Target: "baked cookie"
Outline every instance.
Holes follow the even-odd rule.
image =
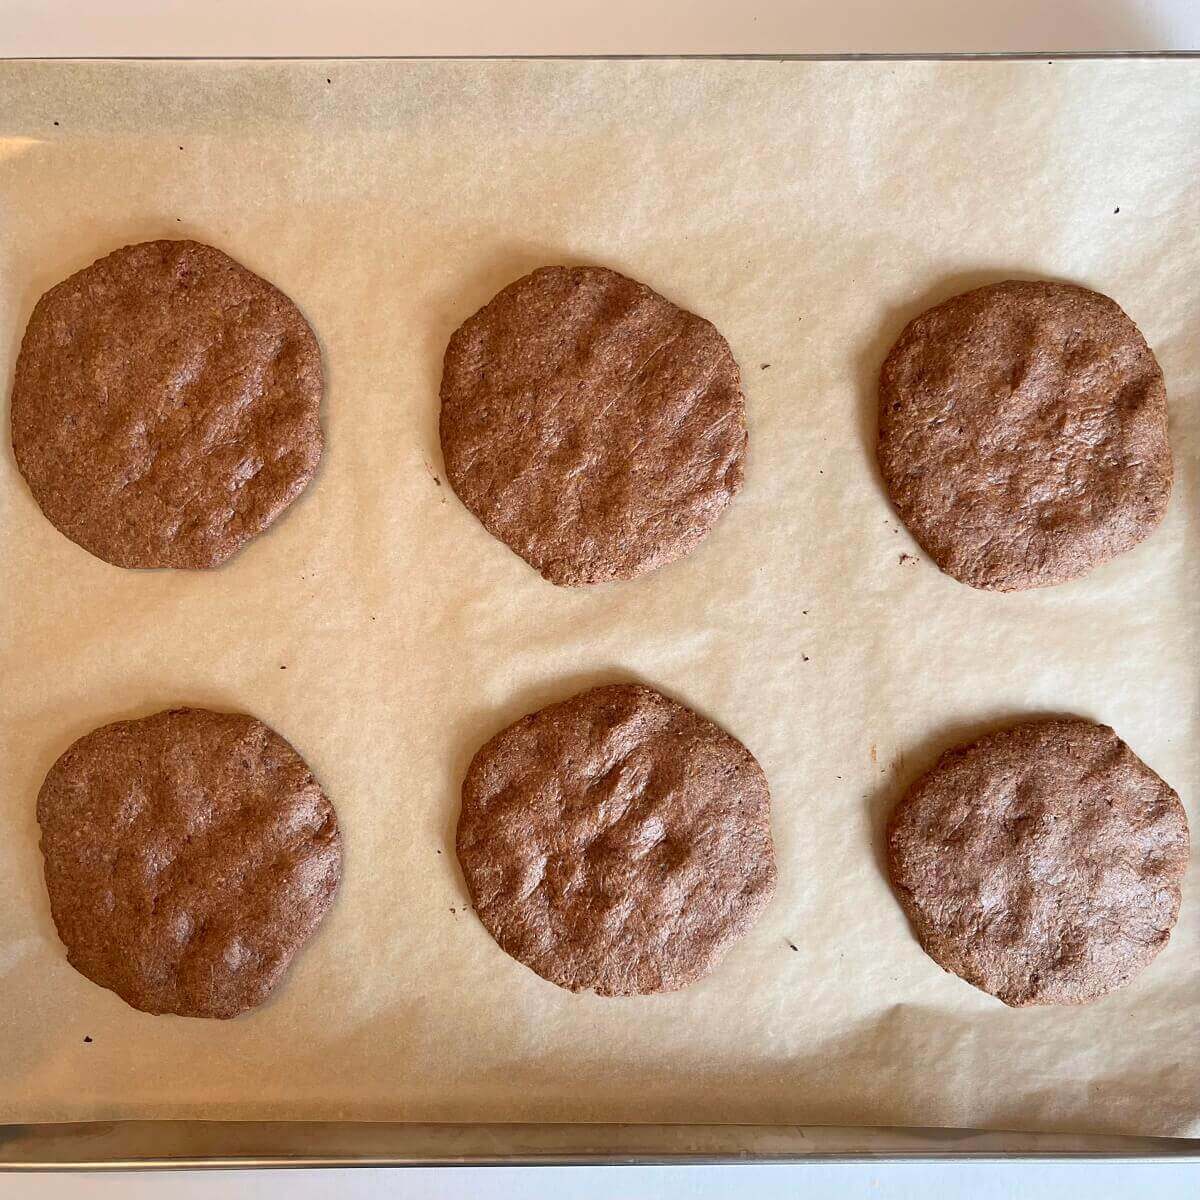
[[[1176,794],[1107,727],[1083,720],[1046,720],[1017,725],[950,752],[914,784],[892,815],[886,839],[891,880],[925,951],[944,968],[1012,1006],[1088,1003],[1129,982],[1167,943],[1181,904],[1180,883],[1189,859],[1187,818]]]
[[[593,267],[546,267],[507,287],[453,334],[445,354],[440,432],[448,480],[462,501],[490,532],[556,584],[574,586],[633,578],[687,554],[705,536],[742,485],[748,433],[739,372],[726,341],[709,322],[679,308],[645,286],[610,270]]]
[[[105,561],[124,567],[206,568],[218,565],[273,522],[302,491],[317,468],[324,442],[318,416],[324,380],[316,337],[296,306],[282,293],[220,251],[192,241],[157,241],[124,247],[70,277],[44,295],[34,309],[19,352],[12,398],[12,435],[16,461],[44,515],[66,536]]]
[[[645,686],[615,685],[592,689],[527,716],[492,738],[477,752],[465,778],[456,847],[475,910],[501,948],[547,980],[572,991],[592,990],[604,996],[647,994],[681,989],[711,971],[734,942],[748,931],[773,894],[776,871],[769,821],[769,788],[760,766],[741,743],[699,715]]]
[[[979,588],[1009,591],[1055,584],[1074,579],[1141,541],[1160,523],[1167,508],[1173,473],[1163,376],[1152,352],[1132,320],[1111,299],[1079,287],[1059,283],[1009,281],[968,291],[920,315],[908,325],[886,359],[881,374],[878,456],[886,487],[902,521],[938,566],[956,579]]]
[[[292,958],[316,928],[330,904],[341,874],[341,843],[335,812],[303,760],[283,738],[252,717],[185,708],[104,726],[76,741],[54,764],[40,791],[37,810],[52,915],[70,962],[81,973],[144,1012],[227,1019],[262,1003],[282,978]]]

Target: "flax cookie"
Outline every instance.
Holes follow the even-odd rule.
[[[226,1019],[261,1004],[279,983],[292,958],[317,927],[333,898],[341,871],[341,843],[335,811],[301,757],[283,738],[253,717],[186,708],[104,726],[76,741],[55,763],[40,790],[37,809],[52,914],[71,965],[143,1012]]]
[[[886,359],[881,374],[878,455],[884,481],[896,509],[911,533],[943,571],[972,586],[1005,592],[1071,581],[1138,543],[1159,524],[1167,507],[1173,477],[1163,373],[1134,322],[1109,298],[1079,287],[1060,283],[1010,281],[968,291],[920,315],[908,325]]]
[[[761,768],[743,744],[692,711],[645,686],[615,685],[592,689],[527,716],[489,740],[476,754],[465,777],[456,848],[476,912],[501,948],[544,978],[571,991],[593,990],[604,997],[680,990],[711,971],[734,942],[748,931],[773,894],[776,871],[769,821],[770,792]]]
[[[633,578],[683,556],[705,536],[742,485],[748,434],[739,371],[726,341],[709,322],[676,306],[642,284],[602,267],[546,267],[511,284],[456,331],[446,350],[441,391],[441,441],[449,483],[469,510],[498,538],[555,584],[573,586]]]
[[[220,251],[192,241],[154,241],[125,247],[92,264],[45,293],[34,309],[19,352],[12,398],[12,435],[16,461],[45,517],[69,538],[104,561],[125,567],[207,568],[218,565],[270,525],[303,490],[317,468],[324,442],[318,415],[324,380],[316,337],[296,306],[281,292]]]
[[[1083,720],[1048,720],[1021,724],[948,753],[909,790],[892,815],[887,835],[890,876],[924,950],[941,966],[1012,1006],[1086,1004],[1129,982],[1166,946],[1181,903],[1180,883],[1190,855],[1187,817],[1176,794],[1106,726]]]

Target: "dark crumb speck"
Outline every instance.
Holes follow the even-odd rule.
[[[60,123],[58,120],[54,120],[56,121],[53,121],[53,125],[57,127],[58,125],[59,127]]]
[[[898,560],[900,565],[903,565],[904,563],[909,561],[916,562],[915,557],[906,553],[901,553]]]
[[[440,855],[442,854],[442,850],[441,849],[437,849],[436,853]]]
[[[1114,208],[1114,215],[1119,214],[1120,210],[1120,206],[1118,206]]]
[[[176,217],[178,218],[176,218],[177,223],[181,223],[181,218]]]
[[[181,145],[177,148],[181,151],[185,148]]]
[[[281,664],[279,669],[282,670],[287,670],[286,665]]]
[[[809,610],[802,610],[802,615],[807,615],[809,614]]]
[[[455,914],[456,912],[455,908],[452,905],[449,909],[449,910],[451,914]]]
[[[802,661],[806,662],[810,661],[810,660],[809,656],[808,656],[804,654],[801,655]]]
[[[93,1041],[92,1036],[85,1035],[83,1039],[84,1043],[92,1043]]]
[[[326,77],[328,78],[326,80],[327,84],[331,84],[331,78]]]
[[[787,943],[791,950],[798,952],[798,947],[788,939]]]
[[[769,369],[771,365],[770,363],[763,363],[760,365],[760,369],[763,370]]]

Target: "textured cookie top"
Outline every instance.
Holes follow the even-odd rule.
[[[39,793],[37,810],[52,915],[74,968],[146,1012],[227,1018],[262,1003],[280,980],[294,954],[316,928],[332,900],[340,875],[341,845],[335,812],[300,756],[283,738],[252,717],[182,708],[105,726],[76,741],[54,764]]]
[[[747,435],[739,372],[726,341],[710,323],[677,307],[643,285],[605,268],[548,266],[506,287],[453,335],[446,352],[442,385],[441,440],[449,483],[488,530],[557,585],[582,585],[635,577],[686,554],[704,537],[742,485]]]
[[[975,587],[1008,591],[1066,582],[1135,545],[1158,525],[1166,510],[1173,477],[1163,376],[1138,328],[1111,299],[1079,287],[1055,283],[1010,281],[968,291],[913,319],[887,357],[881,375],[878,455],[885,484],[902,521],[942,570]]]
[[[213,247],[189,241],[157,241],[124,247],[68,278],[43,296],[34,309],[18,357],[12,403],[13,445],[17,463],[43,513],[62,532],[91,553],[120,567],[215,567],[270,524],[299,495],[317,468],[324,442],[318,418],[323,380],[318,341],[296,306],[278,290]]]
[[[527,716],[494,737],[477,752],[464,781],[456,848],[477,914],[502,948],[541,976],[571,991],[593,990],[607,996],[664,992],[684,987],[712,970],[731,944],[748,930],[773,894],[776,872],[769,822],[769,788],[760,767],[743,744],[688,709],[643,686],[617,685],[593,689]]]
[[[1080,720],[1052,720],[1019,725],[946,754],[906,795],[892,816],[888,832],[889,865],[893,884],[926,952],[943,967],[1013,1006],[1087,1003],[1128,982],[1165,946],[1180,909],[1180,882],[1190,855],[1187,820],[1177,795],[1107,727]]]

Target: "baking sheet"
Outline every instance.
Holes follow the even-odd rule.
[[[1197,824],[1200,573],[1195,571],[1200,311],[1200,64],[1187,61],[1015,62],[502,61],[0,64],[0,349],[5,387],[31,305],[47,287],[115,246],[155,236],[193,236],[221,247],[289,292],[318,331],[328,372],[326,460],[308,492],[270,532],[214,573],[124,572],[90,557],[43,521],[5,446],[0,468],[0,881],[0,1122],[143,1118],[840,1123],[1195,1135],[1200,1131],[1200,899],[1194,865],[1172,943],[1134,985],[1083,1010],[1012,1010],[936,968],[915,943],[883,876],[880,829],[899,793],[946,746],[1019,714],[1076,713],[1108,722],[1179,791]],[[764,919],[707,980],[675,996],[619,1000],[566,994],[504,956],[472,915],[452,851],[460,778],[477,745],[516,716],[598,681],[644,679],[720,722],[753,749],[770,778],[781,885]],[[718,324],[743,368],[752,437],[746,490],[697,553],[643,580],[584,591],[554,589],[481,529],[445,487],[436,433],[441,354],[451,331],[507,281],[547,262],[597,262],[628,272]],[[1178,482],[1164,526],[1141,547],[1073,585],[1009,596],[975,592],[936,572],[890,513],[873,463],[874,381],[882,356],[909,316],[960,289],[1013,275],[1070,279],[1112,294],[1143,328],[1167,375]],[[73,739],[96,725],[182,703],[252,711],[300,748],[337,806],[345,840],[345,878],[336,906],[271,1003],[231,1023],[141,1015],[67,967],[43,890],[33,799],[46,769]]]

